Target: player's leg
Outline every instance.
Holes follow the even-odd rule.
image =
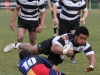
[[[23,43],[23,41],[26,30],[22,28],[17,28],[17,42],[22,43]],[[20,49],[17,51],[20,52],[22,50]]]
[[[27,27],[26,23],[27,25],[27,20],[25,20],[20,17],[18,17],[18,21],[17,30],[17,42],[18,42],[22,43],[24,38],[25,33],[27,28]],[[18,50],[20,53],[21,50],[22,49]]]
[[[4,48],[4,52],[9,52],[15,50],[16,49],[20,50],[18,49],[23,49],[27,50],[32,54],[39,54],[37,47],[37,45],[32,46],[31,44],[27,43],[13,43],[8,45]]]
[[[57,36],[57,25],[53,25],[54,35],[55,36]]]
[[[50,38],[46,40],[45,40],[37,45],[32,46],[31,44],[27,43],[15,43],[9,44],[4,48],[4,52],[8,52],[12,51],[16,49],[25,49],[30,51],[32,55],[33,54],[41,54],[41,53],[45,54],[49,54],[49,53],[51,49],[52,43],[52,39],[54,38]]]
[[[75,57],[76,54],[80,52],[74,51],[74,53],[70,59],[70,60],[72,64],[76,64]]]
[[[18,27],[17,30],[17,42],[21,42],[22,44],[24,36],[26,31],[26,29]]]
[[[57,36],[57,28],[58,26],[54,24],[54,19],[53,12],[51,12],[53,22],[53,26],[54,36]]]
[[[39,12],[39,17],[38,20],[40,26],[41,20],[41,16]],[[44,27],[45,28],[46,28],[45,24]]]
[[[70,29],[71,27],[70,32],[74,34],[74,33],[79,26],[80,24],[79,25],[79,21],[80,20],[76,19],[70,22],[69,23]]]
[[[29,40],[31,45],[35,45],[35,43],[37,36],[36,28],[40,25],[39,24],[38,19],[37,21],[28,21],[28,25],[29,23],[28,28],[29,36]]]
[[[72,64],[76,64],[76,62],[74,58],[75,58],[75,53],[70,59],[70,60]]]
[[[29,32],[29,40],[31,45],[35,45],[35,43],[37,36],[37,32]]]

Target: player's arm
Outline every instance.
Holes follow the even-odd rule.
[[[57,16],[57,5],[55,3],[53,6],[53,10],[54,22],[55,25],[59,25],[59,22]]]
[[[91,54],[86,57],[89,59],[89,64],[93,66],[95,66],[96,59],[95,58],[95,54]]]
[[[74,53],[74,51],[69,49],[68,50],[66,49],[68,48],[64,49],[58,45],[56,44],[52,45],[52,48],[51,49],[53,53],[63,55],[68,55],[66,56],[71,57]]]
[[[49,0],[48,1],[48,5],[51,12],[53,12],[52,2]]]
[[[36,28],[36,32],[38,33],[42,33],[41,32],[43,29],[45,22],[45,17],[46,17],[45,13],[45,9],[44,0],[40,0],[38,4],[39,8],[40,18],[40,25]]]
[[[14,22],[19,13],[20,7],[18,7],[16,6],[14,10],[13,15],[11,21],[11,23]]]
[[[85,70],[85,72],[89,72],[94,70],[94,68],[96,61],[94,50],[93,52],[91,47],[89,47],[85,52],[87,56],[87,57],[89,60],[89,68],[88,66]]]
[[[82,18],[85,20],[87,18],[88,14],[88,9],[86,12],[85,10]]]
[[[43,27],[45,23],[45,17],[46,19],[45,11],[41,11],[43,12],[40,12],[41,20],[40,26],[42,26]]]
[[[83,71],[88,72],[89,72],[94,70],[95,62],[96,62],[95,58],[95,54],[91,54],[86,57],[89,59],[89,67],[88,67]]]
[[[44,1],[42,0],[40,0],[39,5],[39,9],[41,18],[41,22],[40,25],[44,26],[46,14],[45,16],[45,10]]]
[[[20,9],[20,7],[15,7],[12,17],[10,27],[10,29],[14,31],[15,25],[15,21],[19,13]]]
[[[63,54],[62,50],[63,52],[63,48],[56,44],[53,44],[51,48],[52,52],[56,53],[57,54]]]
[[[17,0],[15,9],[14,10],[11,21],[10,28],[10,29],[14,31],[15,26],[15,22],[14,24],[16,17],[17,19],[18,13],[19,15],[20,7],[21,3]]]
[[[74,52],[73,51],[73,50],[74,49],[70,50],[71,48],[66,46],[68,45],[66,44],[65,46],[65,39],[66,41],[67,43],[68,41],[68,39],[66,39],[68,37],[64,38],[61,36],[62,37],[59,36],[57,37],[55,37],[52,42],[52,45],[51,50],[53,53],[62,55],[65,54],[70,57],[71,56],[72,56]],[[65,34],[64,37],[66,36]],[[68,48],[69,48],[69,49],[68,50]]]
[[[46,67],[50,68],[51,70],[51,68],[56,71],[58,71],[58,67],[57,66],[53,64],[54,63],[50,61],[44,57],[40,56],[44,63]]]
[[[84,22],[88,15],[88,10],[84,1],[84,5],[81,7],[83,11],[83,16],[84,17],[80,18],[80,22],[83,23],[84,23]]]

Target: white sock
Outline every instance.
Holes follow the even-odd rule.
[[[19,44],[23,44],[21,43],[16,43],[15,46],[16,49],[19,49]]]

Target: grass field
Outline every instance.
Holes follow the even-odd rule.
[[[71,64],[69,59],[65,61],[61,64],[57,67],[59,67],[59,71],[61,71],[65,73],[67,75],[100,75],[100,10],[92,10],[88,12],[90,13],[89,14],[87,19],[86,20],[86,24],[83,26],[85,26],[89,29],[90,35],[88,39],[88,41],[91,45],[94,51],[95,51],[96,57],[96,63],[95,68],[93,72],[86,73],[85,74],[84,69],[89,66],[89,64],[88,60],[85,55],[83,51],[82,53],[76,55],[76,58],[75,58],[77,62],[76,64]],[[12,12],[0,11],[0,75],[22,75],[18,70],[17,66],[17,62],[19,61],[18,53],[17,50],[13,51],[9,53],[4,53],[3,50],[6,45],[10,43],[16,42],[16,29],[15,31],[11,31],[9,26],[10,24],[10,23]],[[47,8],[46,12],[47,16],[46,17],[46,24],[45,22],[46,28],[45,27],[41,34],[38,34],[38,36],[36,42],[37,43],[43,41],[43,40],[48,38],[52,36],[53,34],[53,30],[52,25],[53,25],[50,11]],[[25,34],[24,42],[28,42],[28,33]],[[16,22],[17,24],[17,19]]]

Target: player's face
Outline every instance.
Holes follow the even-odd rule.
[[[86,42],[87,37],[88,39],[87,35],[81,34],[78,36],[75,35],[74,42],[76,45],[80,45],[81,46],[85,44]]]

